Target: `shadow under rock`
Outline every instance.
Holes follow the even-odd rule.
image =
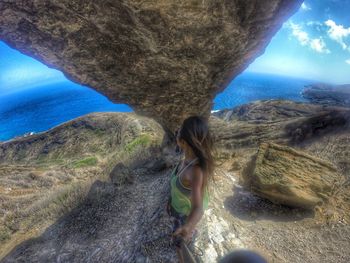
[[[306,218],[314,218],[314,211],[304,209],[300,208],[295,208],[283,205],[275,204],[266,199],[260,197],[247,190],[240,186],[234,186],[233,191],[234,195],[227,198],[224,202],[224,208],[228,211],[234,216],[240,219],[248,221],[265,220],[269,220],[279,222],[297,221]]]
[[[146,260],[140,249],[143,242],[159,232],[158,235],[169,230],[171,223],[164,214],[165,203],[168,192],[168,180],[162,172],[147,178],[141,177],[135,184],[116,187],[111,182],[94,181],[85,199],[76,207],[66,214],[62,216],[42,233],[39,237],[29,239],[17,245],[1,261],[2,263],[17,262],[128,262],[136,260]],[[170,259],[175,255],[169,255]]]

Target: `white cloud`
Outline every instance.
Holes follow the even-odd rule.
[[[307,24],[306,25],[313,28],[321,33],[322,33],[322,36],[324,32],[322,31],[326,30],[323,28],[325,28],[324,24],[318,21],[309,21],[305,23]]]
[[[311,7],[307,5],[303,2],[301,6],[302,10],[307,11],[311,10]]]
[[[317,39],[312,39],[310,42],[310,47],[314,50],[320,53],[325,53],[329,54],[330,52],[330,50],[326,48],[326,45],[322,38],[315,38]]]
[[[300,44],[304,46],[308,44],[310,40],[308,35],[304,30],[303,32],[300,26],[301,25],[295,24],[292,22],[290,22],[290,27],[292,30],[292,34],[297,38],[300,43]]]
[[[344,50],[348,49],[350,51],[348,46],[347,45],[344,41],[344,37],[345,38],[350,35],[350,27],[345,29],[343,25],[338,25],[332,20],[328,20],[324,23],[329,27],[329,30],[327,31],[330,38],[334,40],[340,44]]]
[[[321,37],[313,39],[309,37],[308,33],[302,30],[301,26],[292,22],[291,21],[288,25],[292,31],[292,35],[296,37],[299,42],[302,46],[309,46],[311,49],[316,51],[316,52],[329,54],[331,50],[327,49],[327,48],[325,43]]]
[[[308,26],[316,26],[314,25],[318,26],[322,26],[322,23],[318,21],[309,21],[305,24]]]
[[[348,59],[344,61],[346,62],[346,63],[350,65],[350,59]]]

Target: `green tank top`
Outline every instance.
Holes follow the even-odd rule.
[[[179,162],[173,170],[171,174],[171,205],[178,213],[183,214],[187,216],[190,214],[191,210],[191,189],[187,188],[181,183],[180,176],[183,171],[196,160],[197,159],[195,159],[184,168],[178,174],[178,169],[180,162]],[[205,190],[203,200],[203,208],[204,210],[208,208],[209,198],[208,192],[206,188]]]

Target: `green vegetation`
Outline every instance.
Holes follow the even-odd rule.
[[[82,159],[74,162],[73,165],[74,168],[79,168],[89,166],[93,166],[97,164],[98,162],[97,158],[95,157],[89,157]]]
[[[65,159],[61,158],[63,157],[57,153],[55,153],[50,156],[44,155],[39,155],[36,161],[36,164],[43,166],[56,165],[64,165],[65,163]]]
[[[6,227],[1,227],[0,230],[0,242],[3,241],[4,241],[10,238],[11,236],[9,229]]]
[[[142,134],[142,135],[136,138],[132,141],[125,145],[125,151],[129,153],[133,152],[134,150],[140,146],[142,146],[144,147],[150,144],[151,142],[151,136],[148,134]]]

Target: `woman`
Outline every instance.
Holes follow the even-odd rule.
[[[180,236],[187,242],[193,241],[193,237],[195,232],[195,227],[202,217],[205,209],[208,207],[208,183],[213,174],[214,166],[214,161],[212,151],[213,145],[207,122],[203,117],[195,116],[191,116],[184,120],[176,135],[177,144],[184,154],[183,160],[176,166],[171,175],[171,198],[168,206],[168,210],[172,216],[176,218],[176,222],[173,235],[178,238]],[[177,250],[180,262],[183,262],[181,251],[178,247]]]

